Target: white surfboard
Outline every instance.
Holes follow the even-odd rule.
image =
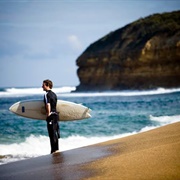
[[[59,100],[57,102],[57,111],[59,114],[59,121],[69,121],[86,119],[91,117],[90,112],[91,110],[87,107],[80,104],[75,103],[67,101]],[[28,118],[42,120],[46,120],[46,113],[45,109],[44,102],[40,100],[34,100],[30,101],[21,101],[14,104],[9,108],[10,111],[20,116],[22,116]]]

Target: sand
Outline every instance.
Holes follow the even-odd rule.
[[[176,180],[180,179],[180,123],[176,123],[149,131],[126,137],[94,145],[76,149],[58,153],[53,155],[48,155],[21,161],[11,163],[0,166],[0,179],[13,179],[17,180],[26,179],[26,180],[30,179],[67,180],[76,180],[85,179],[92,180],[96,179],[109,180],[120,179],[127,180]]]

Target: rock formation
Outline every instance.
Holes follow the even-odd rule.
[[[76,91],[98,91],[109,90],[148,89],[153,89],[159,87],[171,88],[176,87],[180,87],[180,11],[176,11],[171,13],[155,14],[138,20],[105,36],[92,44],[80,55],[76,61],[78,68],[77,72],[80,82],[80,83]]]

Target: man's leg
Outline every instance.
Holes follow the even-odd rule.
[[[59,132],[58,120],[58,116],[57,115],[53,115],[53,127],[54,141],[54,149],[55,151],[59,150],[59,146],[58,141],[59,136],[58,132]]]

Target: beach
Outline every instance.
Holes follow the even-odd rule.
[[[70,179],[75,180],[86,179],[90,180],[97,179],[129,179],[127,180],[155,179],[159,180],[170,179],[175,180],[180,179],[180,123],[178,122],[158,128],[126,137],[113,140],[89,146],[62,152],[52,155],[47,155],[2,165],[0,167],[0,179],[28,179]]]

